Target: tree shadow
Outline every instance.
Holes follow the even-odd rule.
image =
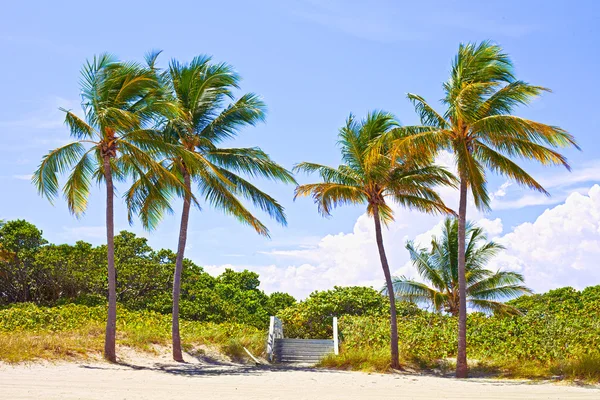
[[[151,371],[164,373],[172,375],[187,376],[212,376],[259,375],[269,372],[279,372],[281,373],[302,371],[324,373],[338,373],[342,371],[321,368],[305,365],[283,364],[243,364],[235,363],[219,360],[203,355],[194,355],[195,362],[182,362],[154,363],[150,365],[141,365],[121,360],[115,363],[99,364],[88,364],[80,365],[79,368],[105,370],[116,370],[125,368],[137,371]]]

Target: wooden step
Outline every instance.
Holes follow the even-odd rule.
[[[292,344],[325,344],[332,344],[333,346],[333,339],[289,339],[285,338],[287,339],[275,339],[275,344],[279,343]]]
[[[288,363],[308,363],[313,364],[319,362],[323,357],[334,352],[334,341],[331,339],[293,339],[286,338],[282,339],[275,339],[274,350],[275,359],[277,362]]]

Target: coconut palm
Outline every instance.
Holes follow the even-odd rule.
[[[388,202],[394,202],[405,207],[428,213],[451,213],[433,188],[438,185],[454,185],[454,177],[443,168],[419,161],[415,158],[390,157],[388,145],[377,146],[377,151],[371,151],[371,143],[383,135],[399,126],[392,115],[381,111],[377,111],[368,114],[364,120],[358,122],[352,114],[347,120],[346,124],[340,131],[339,135],[343,164],[336,168],[305,162],[298,164],[295,168],[300,171],[319,173],[323,182],[297,186],[296,197],[312,196],[321,214],[328,216],[334,207],[347,204],[367,205],[367,214],[374,219],[376,239],[381,263],[390,295],[391,368],[399,369],[397,323],[395,301],[393,294],[390,270],[384,247],[381,224],[387,224],[393,220],[393,211]]]
[[[187,65],[172,61],[168,70],[162,75],[162,79],[170,89],[180,109],[180,114],[175,118],[168,120],[163,130],[164,140],[175,145],[194,155],[194,160],[186,160],[179,156],[164,159],[163,165],[177,175],[184,189],[162,180],[150,170],[135,183],[126,195],[131,217],[136,214],[140,216],[144,226],[151,229],[156,225],[166,211],[172,211],[170,204],[173,195],[183,196],[183,204],[173,285],[172,331],[173,357],[175,361],[183,361],[179,325],[179,305],[181,280],[191,205],[200,203],[192,193],[192,182],[197,186],[197,193],[211,206],[233,216],[239,221],[250,226],[260,235],[268,236],[269,232],[266,226],[248,210],[241,200],[247,200],[281,224],[286,225],[284,209],[276,200],[243,178],[241,173],[252,177],[261,177],[285,183],[296,183],[291,173],[276,163],[260,148],[224,148],[218,147],[222,141],[236,137],[241,128],[254,125],[264,120],[266,106],[257,95],[250,93],[234,99],[233,91],[238,88],[240,78],[229,65],[212,63],[210,57],[200,56]]]
[[[429,304],[438,312],[445,312],[455,316],[459,316],[458,273],[458,221],[455,217],[445,219],[441,238],[432,237],[431,250],[417,247],[411,240],[406,245],[413,265],[417,270],[424,283],[402,277],[394,277],[393,282],[394,294],[398,300]],[[501,271],[493,272],[485,267],[488,262],[505,247],[492,241],[488,241],[484,230],[467,221],[466,232],[465,268],[467,286],[466,291],[468,304],[473,309],[488,313],[507,314],[520,314],[517,309],[500,301],[517,297],[532,292],[524,284],[523,275],[509,271]]]
[[[62,189],[71,213],[79,218],[85,212],[92,182],[106,185],[106,219],[108,271],[108,312],[105,341],[104,356],[109,361],[116,361],[115,347],[116,329],[116,273],[114,259],[114,218],[113,213],[114,181],[122,181],[127,177],[136,177],[151,171],[166,182],[176,185],[179,179],[155,161],[155,156],[164,154],[168,145],[156,137],[156,132],[150,129],[159,115],[171,115],[178,109],[160,95],[160,85],[153,70],[135,63],[118,62],[112,55],[104,54],[89,61],[83,66],[81,79],[83,118],[70,111],[62,109],[65,113],[65,122],[74,141],[49,152],[42,160],[32,179],[40,194],[52,201],[60,192],[59,175],[71,171]],[[171,146],[176,153],[178,148]]]
[[[490,197],[487,189],[486,169],[503,175],[526,187],[548,194],[546,190],[511,158],[517,158],[536,161],[544,165],[562,165],[569,168],[566,158],[553,149],[577,145],[572,135],[560,128],[513,115],[514,109],[519,105],[526,105],[549,89],[539,86],[534,86],[515,78],[511,60],[500,47],[489,42],[477,44],[461,44],[452,64],[451,77],[443,86],[445,95],[442,102],[446,108],[441,115],[419,95],[407,94],[421,118],[421,126],[408,127],[389,134],[397,136],[394,145],[394,152],[405,152],[409,149],[416,152],[430,151],[433,155],[444,148],[453,152],[460,182],[458,244],[459,321],[457,366],[456,377],[467,377],[466,340],[466,293],[465,248],[467,195],[470,188],[476,208],[487,211],[490,207]]]

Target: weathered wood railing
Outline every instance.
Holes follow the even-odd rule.
[[[272,362],[274,357],[275,339],[283,339],[283,325],[281,320],[275,316],[271,316],[270,319],[269,332],[267,340],[267,356],[269,361]]]

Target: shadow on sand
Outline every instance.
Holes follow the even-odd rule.
[[[147,371],[154,371],[174,375],[196,377],[249,375],[261,375],[272,372],[282,373],[302,371],[323,374],[350,373],[348,371],[329,369],[307,365],[273,364],[266,364],[254,365],[234,363],[215,359],[204,355],[193,355],[194,361],[178,363],[174,362],[162,363],[154,363],[150,365],[141,365],[120,361],[114,364],[102,364],[80,365],[80,368],[91,369],[114,370],[127,368],[132,370]],[[493,374],[500,371],[488,371],[484,373],[474,370],[472,376],[462,381],[466,383],[496,385],[501,386],[538,385],[561,381],[561,379],[537,379],[533,380],[523,379],[506,379]],[[442,373],[431,371],[407,371],[390,372],[398,379],[415,379],[420,376],[436,377],[442,379],[455,379],[452,373]],[[590,389],[599,390],[599,386],[578,381],[567,382],[571,385]]]
[[[306,371],[322,373],[335,373],[340,371],[326,369],[303,365],[262,364],[258,365],[241,364],[218,360],[204,355],[193,356],[194,361],[178,363],[174,362],[162,363],[154,363],[150,365],[141,365],[122,361],[112,364],[83,364],[78,367],[86,369],[115,370],[126,368],[132,370],[149,371],[153,371],[182,376],[199,376],[254,375],[258,375],[271,371],[284,372]]]

